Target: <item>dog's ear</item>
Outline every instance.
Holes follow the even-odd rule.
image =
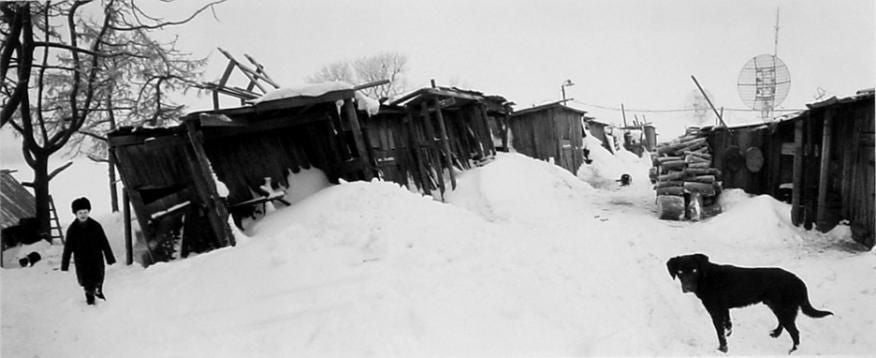
[[[666,264],[669,272],[672,278],[675,279],[676,277],[676,273],[678,269],[678,257],[674,257],[670,259],[669,259]]]

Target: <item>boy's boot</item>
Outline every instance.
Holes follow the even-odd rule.
[[[86,290],[85,293],[87,305],[94,305],[95,303],[95,298],[94,291],[92,290]]]
[[[102,284],[98,284],[96,288],[95,295],[97,297],[103,300],[107,300],[106,299],[102,290]]]

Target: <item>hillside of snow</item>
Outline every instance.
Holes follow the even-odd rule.
[[[615,156],[590,144],[594,163],[573,174],[558,167],[517,154],[500,153],[494,162],[459,174],[457,188],[441,202],[385,182],[355,182],[329,186],[250,225],[236,245],[184,260],[150,266],[109,266],[105,288],[108,300],[88,307],[72,272],[57,272],[58,256],[52,256],[29,269],[2,269],[2,357],[407,357],[436,356],[508,357],[583,356],[691,356],[720,355],[709,316],[695,295],[683,293],[666,271],[665,260],[680,254],[703,252],[715,262],[749,266],[779,266],[794,272],[807,283],[814,307],[835,312],[835,316],[815,319],[800,315],[801,345],[795,355],[870,355],[876,348],[872,333],[876,327],[876,253],[857,251],[846,226],[823,235],[790,225],[788,205],[765,196],[751,197],[735,189],[722,194],[723,214],[697,223],[658,220],[647,172],[649,163],[623,151]],[[776,319],[764,305],[732,310],[734,330],[728,341],[730,355],[784,355],[792,344],[787,333],[776,339],[767,336]],[[622,188],[614,181],[624,172],[633,175],[633,185]],[[97,220],[111,223],[118,219],[106,215]],[[121,240],[121,232],[110,232],[114,240]],[[123,250],[115,253],[123,263]]]

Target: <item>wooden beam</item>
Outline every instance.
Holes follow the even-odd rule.
[[[221,92],[217,89],[223,87],[224,87],[232,72],[234,68],[234,62],[230,60],[221,78],[217,88],[213,89],[213,99],[214,109],[220,109],[219,98],[218,94]]]
[[[699,83],[693,75],[691,75],[691,77],[694,82],[701,93],[704,97],[711,108],[718,118],[721,123],[722,126],[727,127],[726,123],[724,121],[722,116],[717,110],[706,93],[700,85]]]
[[[363,170],[364,180],[369,181],[375,176],[374,170],[371,161],[370,149],[367,147],[357,115],[355,106],[353,103],[352,98],[349,98],[344,101],[344,109],[346,120],[350,126],[355,144],[358,153],[357,155],[362,166]]]
[[[426,195],[431,195],[431,182],[424,166],[424,158],[417,129],[414,125],[410,112],[407,112],[405,116],[404,122],[407,128],[409,136],[409,145],[414,155],[414,161],[416,161],[417,167],[417,173],[420,179],[421,187],[424,191]]]
[[[803,216],[804,212],[802,203],[803,181],[803,163],[804,159],[803,146],[803,121],[808,119],[808,113],[805,117],[796,120],[795,124],[794,137],[793,179],[792,198],[792,211],[791,213],[792,223],[796,226],[802,225],[804,219]]]
[[[123,210],[124,232],[126,259],[126,265],[131,265],[133,262],[133,237],[131,221],[131,217],[130,200],[127,187],[122,190],[123,202]]]
[[[227,221],[229,214],[225,205],[222,201],[217,192],[216,184],[214,181],[206,153],[203,147],[204,138],[202,133],[196,126],[196,121],[188,119],[185,123],[192,151],[192,158],[186,158],[192,172],[193,183],[198,194],[206,208],[208,221],[217,239],[220,246],[235,245],[236,243]]]
[[[489,154],[494,156],[496,153],[495,147],[493,141],[491,129],[490,129],[488,113],[487,114],[486,106],[480,105],[476,106],[480,109],[480,114],[481,126],[483,130],[482,137],[487,142],[484,148]],[[486,155],[481,159],[485,159]]]
[[[433,105],[436,110],[440,133],[440,140],[446,157],[445,157],[450,176],[452,189],[455,190],[456,182],[453,166],[453,154],[450,149],[444,117],[439,103],[437,97],[433,99]]]
[[[833,111],[826,110],[823,117],[823,126],[821,146],[820,171],[819,176],[817,207],[816,208],[816,226],[820,231],[825,231],[827,223],[827,215],[828,211],[827,204],[827,194],[829,189],[830,177],[830,161],[832,141],[833,115]]]
[[[433,151],[435,148],[435,133],[432,125],[428,107],[425,102],[420,103],[421,113],[425,130],[426,143],[431,161],[431,167],[435,169],[436,176],[436,180],[438,183],[442,200],[445,190],[445,184],[443,178],[443,169],[439,158],[435,158],[436,156],[432,154],[437,151],[440,155],[440,149]]]

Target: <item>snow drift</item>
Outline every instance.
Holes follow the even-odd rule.
[[[876,254],[851,252],[841,231],[821,235],[787,225],[788,209],[774,199],[729,191],[724,194],[726,212],[717,217],[697,223],[659,221],[654,214],[652,190],[635,175],[632,187],[594,186],[563,169],[516,154],[501,154],[490,164],[460,174],[457,189],[442,203],[387,182],[358,182],[329,186],[287,208],[278,209],[248,229],[237,247],[226,248],[181,261],[144,268],[111,266],[105,288],[109,301],[87,307],[72,274],[55,271],[57,261],[32,268],[2,270],[2,355],[51,357],[328,356],[500,356],[713,355],[717,346],[708,316],[694,295],[684,295],[665,270],[665,261],[676,254],[706,252],[714,262],[747,265],[778,265],[793,271],[807,282],[814,306],[836,312],[836,316],[817,320],[799,318],[802,342],[798,354],[868,354],[876,349],[873,339]],[[730,355],[780,355],[790,347],[789,337],[771,338],[766,334],[776,322],[766,308],[758,306],[732,311],[735,332],[729,340]],[[606,179],[614,175],[596,160],[592,169]],[[624,171],[635,172],[639,166],[631,164]]]

